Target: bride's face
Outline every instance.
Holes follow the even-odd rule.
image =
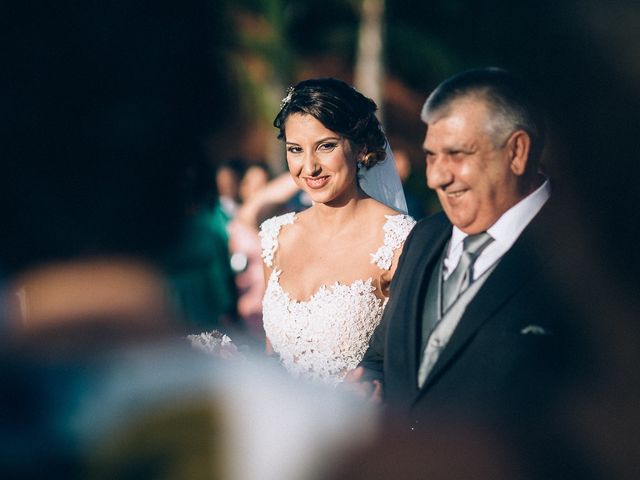
[[[285,126],[286,147],[288,168],[297,185],[308,194],[315,203],[334,204],[344,203],[358,195],[358,190],[356,177],[357,169],[357,160],[350,143],[347,139],[328,129],[319,121],[311,115],[293,113],[287,120]]]

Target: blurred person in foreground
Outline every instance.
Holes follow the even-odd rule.
[[[7,3],[2,5],[3,32],[9,36],[6,84],[1,87],[3,114],[0,143],[4,165],[0,190],[9,197],[0,204],[0,217],[4,226],[0,249],[3,284],[2,339],[0,349],[3,391],[0,471],[4,478],[95,478],[110,470],[105,463],[120,462],[122,476],[138,468],[141,476],[152,476],[162,468],[140,441],[109,460],[109,437],[124,440],[146,420],[149,428],[168,440],[150,448],[169,457],[181,445],[193,449],[195,458],[216,446],[204,435],[211,425],[204,409],[187,407],[180,414],[181,402],[167,402],[177,391],[173,375],[147,368],[138,370],[132,357],[155,358],[163,354],[177,363],[183,354],[179,340],[184,334],[175,317],[159,260],[181,240],[190,192],[185,191],[184,174],[205,155],[202,144],[224,103],[211,92],[224,87],[224,79],[216,75],[204,45],[219,45],[214,26],[219,12],[205,2],[191,1],[177,7],[169,2],[112,3],[89,1],[80,8],[43,2]],[[164,423],[173,409],[188,426],[203,420],[190,443]],[[193,477],[207,478],[210,465],[198,460]],[[187,466],[184,455],[166,463],[180,473]],[[145,378],[158,387],[155,393],[143,386]]]
[[[545,460],[545,447],[563,442],[548,422],[555,410],[562,407],[562,392],[590,367],[583,336],[576,321],[576,312],[563,296],[553,273],[567,267],[547,252],[557,233],[548,225],[554,209],[550,181],[541,171],[540,162],[545,131],[539,109],[521,82],[511,74],[495,67],[467,71],[443,81],[431,94],[422,109],[422,119],[427,125],[425,142],[427,185],[436,191],[444,211],[418,223],[407,240],[391,289],[390,301],[359,369],[349,374],[350,382],[362,378],[384,383],[384,399],[391,411],[400,415],[406,428],[418,435],[450,428],[452,432],[465,424],[470,431],[477,429],[511,434],[531,448],[531,456]]]
[[[1,117],[2,183],[0,258],[2,281],[0,360],[0,477],[29,479],[158,478],[307,479],[331,458],[332,445],[361,431],[357,425],[340,432],[350,420],[360,418],[364,426],[372,425],[340,397],[290,387],[275,374],[239,357],[223,363],[190,347],[176,321],[158,261],[180,241],[191,196],[185,189],[184,174],[202,159],[204,138],[224,115],[227,86],[214,59],[223,15],[212,2],[199,1],[184,2],[84,2],[81,7],[41,2],[2,6],[3,33],[8,34],[8,60],[2,64],[12,79],[0,88],[5,114]]]
[[[1,153],[6,164],[0,182],[8,201],[2,202],[0,213],[4,227],[0,263],[9,292],[15,324],[9,324],[10,333],[37,331],[36,314],[49,311],[52,316],[107,325],[103,320],[126,311],[127,299],[145,296],[143,277],[153,285],[151,299],[164,298],[159,260],[181,240],[193,191],[186,183],[187,171],[205,160],[202,142],[215,124],[216,112],[225,107],[210,91],[223,86],[223,78],[214,74],[210,59],[197,51],[200,46],[217,42],[211,29],[218,12],[195,0],[175,12],[181,21],[173,20],[170,4],[147,2],[134,7],[102,6],[97,2],[89,2],[84,9],[61,8],[38,2],[4,8],[3,18],[10,19],[10,80],[1,90],[8,113],[2,119]],[[125,281],[130,271],[141,288],[133,288]],[[55,272],[61,272],[67,280],[56,285]],[[112,288],[102,301],[98,290]],[[66,308],[82,310],[76,315],[66,315]],[[123,322],[122,327],[136,328],[137,322]],[[160,322],[154,328],[158,333],[166,327]],[[153,50],[165,51],[164,55],[150,55]]]

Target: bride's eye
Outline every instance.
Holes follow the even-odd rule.
[[[297,153],[301,153],[302,151],[301,147],[291,145],[286,147],[287,152],[296,154]]]
[[[320,145],[319,145],[318,149],[322,151],[328,152],[333,150],[337,147],[337,143],[335,142],[328,142]]]

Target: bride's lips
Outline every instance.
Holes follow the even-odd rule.
[[[304,179],[308,187],[312,189],[319,189],[325,186],[328,182],[330,177],[328,176],[322,176],[318,177],[305,177]]]

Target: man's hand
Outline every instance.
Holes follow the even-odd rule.
[[[347,373],[343,382],[342,387],[345,391],[352,393],[367,403],[372,403],[378,405],[382,404],[383,391],[381,382],[377,380],[369,381],[363,380],[365,373],[365,369],[362,367],[357,367]]]

